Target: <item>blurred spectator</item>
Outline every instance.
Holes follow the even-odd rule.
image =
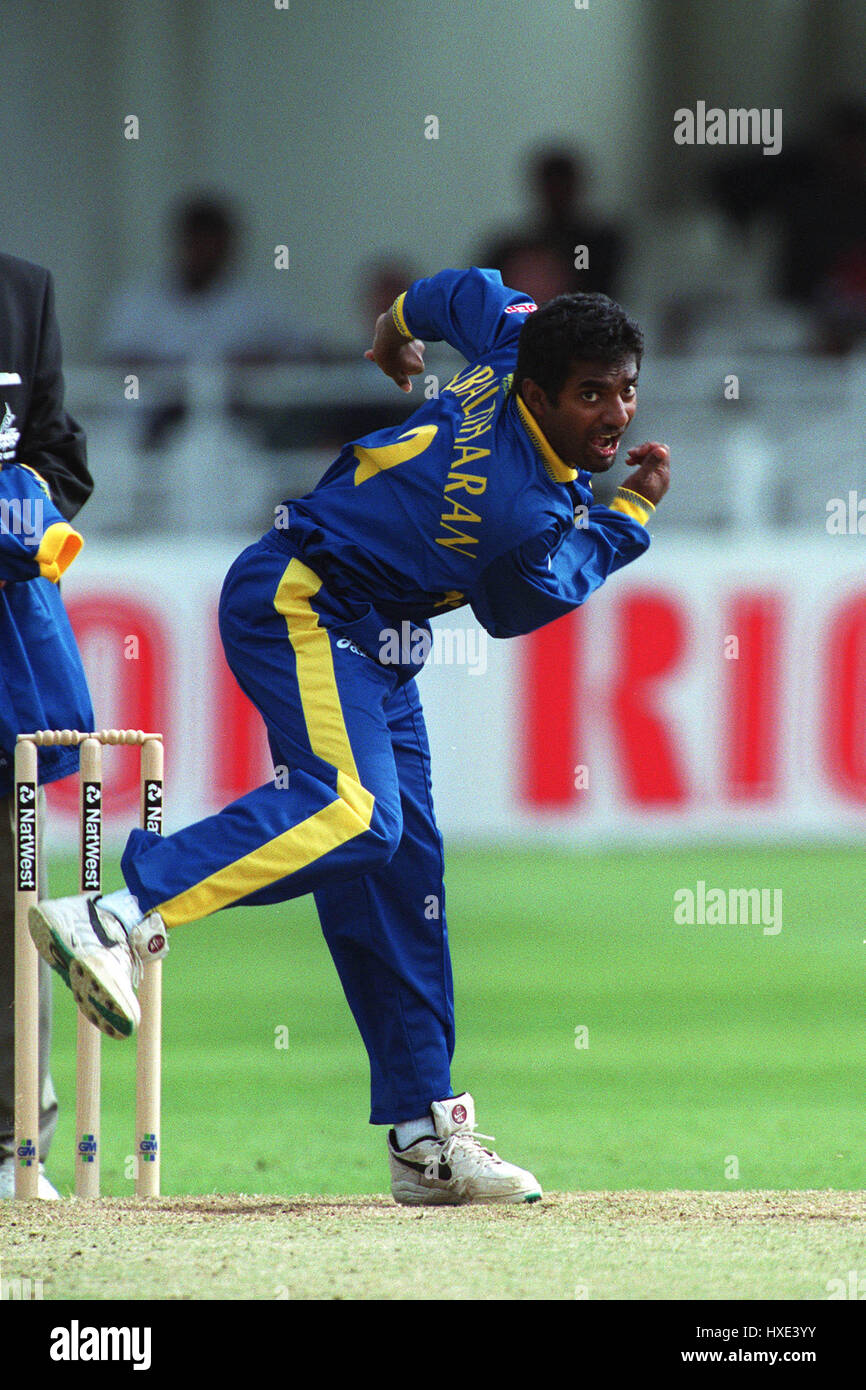
[[[586,204],[587,166],[576,153],[560,148],[547,147],[537,152],[529,161],[528,177],[535,207],[526,225],[495,236],[481,256],[479,264],[500,270],[508,284],[515,273],[524,275],[524,281],[513,286],[542,301],[525,280],[526,274],[532,275],[545,299],[561,292],[598,291],[617,297],[626,248],[624,235],[618,227],[599,218]],[[503,267],[508,267],[509,277],[504,274]],[[552,293],[546,293],[549,286],[554,286]],[[579,250],[586,247],[585,257]]]
[[[360,300],[363,319],[363,331],[371,336],[377,318],[383,313],[388,311],[396,298],[419,276],[406,260],[396,256],[386,256],[374,259],[362,267],[360,278]]]
[[[572,263],[554,247],[542,240],[528,238],[522,241],[515,241],[506,247],[500,264],[496,268],[500,270],[504,284],[528,296],[540,305],[560,294],[570,292],[574,287],[574,273]]]
[[[810,310],[817,346],[827,352],[846,352],[866,339],[866,106],[857,101],[840,101],[830,108],[816,137],[791,144],[771,159],[748,153],[727,161],[712,179],[713,196],[731,220],[748,230],[756,217],[770,213],[778,228],[781,242],[776,287],[781,296]]]
[[[289,321],[280,302],[275,270],[274,292],[267,293],[236,276],[234,269],[240,237],[240,221],[230,205],[218,197],[202,196],[180,202],[171,220],[171,261],[164,275],[127,286],[108,309],[101,354],[110,361],[125,364],[244,361],[267,362],[315,357],[320,348],[302,324]]]
[[[102,358],[130,370],[149,365],[204,365],[319,360],[328,354],[302,323],[287,316],[278,270],[271,270],[273,288],[269,293],[239,277],[234,270],[242,231],[239,216],[229,202],[218,196],[202,195],[181,200],[170,219],[170,262],[163,274],[127,285],[108,308],[101,350]],[[184,418],[187,410],[175,378],[168,394],[145,418],[145,446],[153,447],[163,443],[167,429]],[[230,408],[233,415],[252,420],[258,415],[235,402]]]
[[[363,347],[356,338],[347,347],[346,358],[355,365],[362,360],[362,352],[372,339],[376,321],[381,314],[389,311],[395,300],[420,274],[407,259],[393,253],[374,257],[360,267],[356,297],[360,312],[359,326]],[[389,399],[338,403],[322,418],[320,412],[318,441],[323,448],[337,452],[347,439],[354,439],[393,424],[394,420],[410,415],[419,405],[414,393],[410,398],[396,403]],[[371,374],[371,383],[378,387],[375,376]]]

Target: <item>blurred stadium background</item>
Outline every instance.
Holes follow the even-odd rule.
[[[575,1063],[573,1000],[590,977],[610,1001],[622,980],[592,933],[597,922],[626,953],[620,962],[638,1001],[655,964],[698,953],[652,1014],[680,1064],[678,1036],[696,1043],[688,1058],[709,1087],[699,995],[715,979],[721,1012],[749,989],[755,1027],[738,1034],[753,1060],[748,1100],[733,1086],[729,1115],[751,1117],[737,1140],[712,1127],[698,1158],[688,1117],[705,1092],[678,1090],[660,1058],[654,1083],[677,1099],[664,1123],[689,1157],[651,1161],[652,1115],[628,1141],[606,1129],[643,1084],[625,1008],[615,1079],[602,1069],[585,1094],[599,1106],[594,1184],[722,1185],[724,1155],[760,1143],[763,1185],[855,1184],[857,1169],[832,1167],[837,1112],[819,1115],[820,1155],[785,1169],[793,1125],[785,1076],[798,1075],[813,1107],[824,1085],[845,1110],[845,1077],[863,1092],[850,1050],[863,1032],[851,994],[832,992],[827,938],[843,991],[861,968],[858,908],[866,882],[857,854],[866,830],[866,582],[857,507],[866,494],[863,394],[866,383],[866,137],[863,118],[866,10],[857,0],[726,0],[533,1],[272,4],[270,0],[38,0],[25,6],[3,2],[3,248],[54,270],[70,409],[87,430],[96,492],[79,520],[88,546],[63,585],[103,724],[166,730],[169,826],[217,807],[266,774],[264,742],[221,661],[214,618],[220,582],[235,553],[269,527],[275,503],[309,489],[345,440],[409,406],[364,360],[376,288],[403,267],[415,275],[472,262],[498,237],[533,225],[526,163],[539,148],[571,150],[586,172],[585,226],[616,227],[624,247],[610,290],[644,323],[648,342],[633,438],[670,442],[674,476],[647,559],[617,577],[580,613],[516,643],[487,641],[461,612],[436,620],[444,638],[419,683],[430,726],[437,810],[458,880],[452,925],[459,984],[466,983],[466,1051],[488,1083],[510,1140],[514,1104],[526,1106],[523,1162],[533,1162],[528,1095],[513,1096],[518,1049],[507,1018],[531,1032],[524,952],[543,950],[546,928],[595,941],[579,962],[558,945],[561,994],[535,1016],[561,1031],[562,1067]],[[135,339],[137,285],[166,268],[168,219],[180,200],[203,194],[225,200],[238,216],[237,273],[251,309],[286,325],[287,342],[220,357],[211,340],[169,361]],[[726,887],[785,887],[784,931],[674,925],[672,893],[701,879]],[[783,151],[674,144],[674,111],[697,104],[783,111]],[[845,1041],[817,1027],[809,1047],[790,1028],[820,969],[822,1018],[834,1016]],[[111,804],[118,827],[134,812],[134,769],[117,759]],[[75,787],[55,794],[54,850],[72,845]],[[534,884],[551,917],[535,922],[502,907],[518,884],[531,916]],[[340,1174],[306,1167],[307,1190],[334,1190]],[[428,372],[444,382],[457,359],[432,346]],[[495,953],[496,986],[488,999],[472,997]],[[479,845],[491,854],[475,887],[467,852]],[[576,1170],[554,1159],[554,1185],[579,1185]],[[550,873],[569,876],[558,897],[544,897]],[[377,1150],[358,1190],[379,1186]],[[546,1042],[522,1081],[539,1084]],[[495,1021],[488,1052],[472,1018]],[[362,1058],[354,1053],[354,1101],[363,1082]],[[243,1042],[239,1076],[256,1046]],[[754,1129],[764,1097],[766,1133]]]

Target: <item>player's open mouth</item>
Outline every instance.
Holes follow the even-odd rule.
[[[588,440],[591,450],[601,457],[612,460],[617,453],[620,436],[619,432],[605,435],[595,435]]]

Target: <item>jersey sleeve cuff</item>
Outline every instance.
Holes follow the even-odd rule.
[[[618,511],[646,527],[652,514],[655,510],[655,506],[647,499],[641,495],[625,487],[620,487],[609,505],[611,510]]]
[[[414,335],[408,327],[406,323],[404,312],[404,303],[406,296],[406,292],[402,292],[394,302],[391,309],[391,313],[392,319],[397,329],[402,336],[410,340],[414,339]]]
[[[83,538],[67,522],[58,522],[49,526],[44,533],[35,557],[41,576],[56,584],[83,547]]]

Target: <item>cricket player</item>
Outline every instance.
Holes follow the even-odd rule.
[[[468,364],[404,423],[348,443],[310,495],[277,509],[275,526],[234,561],[219,603],[221,636],[230,668],[265,720],[275,768],[288,771],[198,823],[165,837],[133,829],[121,860],[126,889],[91,900],[83,896],[43,902],[31,911],[31,932],[39,950],[69,984],[85,1014],[111,1036],[129,1036],[140,1019],[135,991],[139,961],[163,955],[169,930],[228,906],[281,902],[312,891],[326,941],[371,1061],[371,1124],[386,1125],[392,1194],[400,1203],[533,1202],[542,1196],[535,1176],[503,1160],[480,1141],[471,1094],[451,1090],[454,1014],[443,877],[443,845],[433,810],[430,755],[415,678],[431,646],[430,618],[466,604],[494,638],[522,635],[578,607],[610,574],[642,555],[650,543],[646,524],[669,484],[669,449],[651,441],[630,450],[631,471],[609,507],[593,502],[592,475],[610,469],[634,412],[643,341],[639,327],[603,294],[559,296],[539,309],[526,296],[504,287],[498,272],[470,267],[418,279],[378,320],[368,357],[405,392],[424,367],[424,342],[445,339]]]

